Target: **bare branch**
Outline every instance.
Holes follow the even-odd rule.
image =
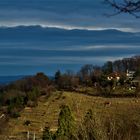
[[[117,10],[115,11],[118,11],[113,14],[108,15],[108,16],[112,16],[117,15],[121,13],[127,13],[131,15],[137,17],[135,18],[140,18],[140,0],[122,0],[122,2],[119,1],[121,0],[105,0],[105,2],[115,9]]]

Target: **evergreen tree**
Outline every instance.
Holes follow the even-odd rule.
[[[61,76],[61,73],[59,69],[55,74],[55,83],[58,84]]]
[[[58,124],[58,129],[56,133],[56,140],[57,138],[64,139],[70,139],[72,137],[74,128],[74,119],[71,113],[71,111],[69,107],[65,105],[63,105],[59,115]]]

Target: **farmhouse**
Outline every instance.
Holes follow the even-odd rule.
[[[107,76],[108,81],[109,80],[110,82],[110,80],[114,80],[119,81],[120,79],[120,74],[118,72],[114,72],[110,74]]]

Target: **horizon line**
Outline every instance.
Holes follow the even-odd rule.
[[[130,28],[124,28],[110,27],[111,28],[103,27],[89,27],[75,26],[59,25],[53,25],[37,24],[13,24],[9,25],[0,25],[0,28],[9,28],[24,27],[38,27],[36,26],[43,28],[54,28],[58,29],[71,30],[81,30],[94,31],[98,31],[111,30],[115,30],[123,32],[137,33],[140,32],[140,31],[135,31],[134,29]]]

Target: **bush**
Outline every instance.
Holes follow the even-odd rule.
[[[20,117],[20,113],[19,112],[15,112],[11,114],[11,117],[16,118]]]
[[[53,136],[52,132],[51,132],[49,127],[45,127],[44,132],[43,130],[43,135],[42,140],[53,140],[54,139]]]
[[[94,123],[93,113],[91,109],[89,109],[86,114],[83,122],[82,123],[82,124],[79,128],[78,135],[78,139],[81,140],[79,139],[83,139],[86,140],[84,139],[89,140],[96,140],[95,137],[95,123],[94,125],[95,121]]]
[[[30,107],[36,107],[37,106],[37,102],[36,101],[32,101],[30,100],[27,102],[27,106]]]
[[[24,125],[28,126],[32,123],[31,122],[30,120],[26,120],[24,123]]]

